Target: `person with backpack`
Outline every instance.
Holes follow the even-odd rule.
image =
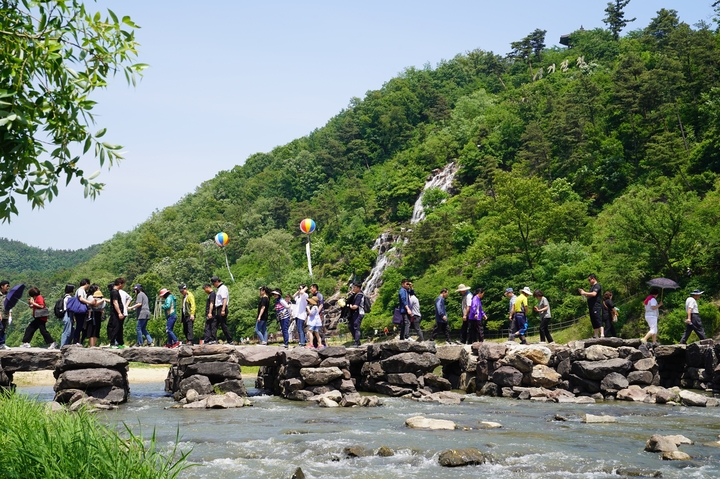
[[[89,313],[87,311],[84,313],[77,313],[74,315],[75,319],[75,329],[73,339],[74,344],[82,344],[84,341],[84,334],[86,330],[86,322],[89,317]],[[87,291],[91,284],[89,278],[85,278],[80,281],[80,284],[76,291],[75,295],[81,303],[83,303],[89,310],[92,302],[88,300],[88,295]]]
[[[42,336],[50,350],[57,349],[57,345],[47,330],[46,327],[49,312],[46,307],[44,299],[40,294],[39,288],[33,287],[28,292],[29,297],[28,304],[31,307],[33,320],[29,324],[24,332],[23,341],[23,348],[30,348],[30,343],[36,331],[39,329]]]
[[[353,337],[355,347],[359,347],[361,344],[361,326],[362,320],[366,312],[363,307],[365,297],[361,289],[361,283],[355,282],[352,286],[353,298],[352,303],[349,307],[352,311],[350,319],[348,322],[348,328]]]
[[[166,325],[167,341],[165,347],[168,348],[178,348],[181,344],[177,337],[173,332],[174,326],[177,320],[176,299],[169,289],[161,289],[159,292],[159,297],[163,298],[164,301],[161,307],[166,316]]]
[[[60,347],[70,344],[73,338],[74,328],[74,314],[68,310],[68,302],[72,297],[76,287],[72,284],[66,284],[64,291],[64,297],[62,298],[63,328],[61,339]]]

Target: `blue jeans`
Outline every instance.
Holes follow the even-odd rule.
[[[280,324],[283,336],[283,341],[285,346],[286,345],[287,346],[289,342],[289,332],[290,318],[288,317],[289,318],[282,319],[280,320]]]
[[[303,319],[297,318],[295,319],[296,323],[296,329],[298,333],[299,341],[299,345],[304,346],[306,345],[306,339],[304,330],[305,320]]]
[[[74,334],[73,325],[74,321],[70,314],[66,312],[66,313],[63,319],[63,329],[60,347],[70,344],[73,338],[73,332]]]
[[[137,336],[137,342],[138,346],[142,346],[144,337],[148,338],[147,339],[148,345],[154,342],[147,330],[147,326],[149,319],[138,319],[136,328]]]
[[[0,321],[0,345],[4,345],[6,341],[6,330],[8,325],[8,321],[7,319],[3,319],[1,320]]]
[[[177,319],[177,314],[172,314],[167,317],[166,329],[167,337],[167,344],[174,344],[179,341],[173,331],[174,326]]]
[[[260,320],[262,321],[257,321],[256,324],[255,333],[258,335],[260,342],[266,343],[268,338],[267,333],[267,321],[265,320]]]

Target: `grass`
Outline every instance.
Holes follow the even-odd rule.
[[[0,477],[7,479],[91,479],[174,479],[190,465],[186,462],[188,454],[178,451],[177,446],[168,451],[158,450],[154,431],[149,441],[133,433],[126,425],[123,436],[101,423],[90,413],[82,411],[76,413],[62,412],[49,413],[44,405],[20,394],[0,392],[0,408],[3,418],[3,430],[0,436],[0,449],[2,456],[0,463]]]

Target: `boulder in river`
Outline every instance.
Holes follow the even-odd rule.
[[[444,467],[454,467],[485,464],[486,459],[483,453],[477,449],[473,448],[466,448],[462,449],[454,449],[443,451],[438,458],[439,464]]]
[[[452,421],[447,420],[426,418],[421,416],[416,416],[407,419],[405,422],[406,426],[415,429],[442,430],[453,430],[457,428],[456,424]]]

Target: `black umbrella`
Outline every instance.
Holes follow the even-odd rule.
[[[647,284],[651,287],[661,288],[661,301],[664,294],[664,289],[670,289],[675,290],[680,288],[679,284],[672,280],[667,278],[655,278],[648,281]]]
[[[21,299],[24,292],[25,286],[24,284],[18,284],[9,290],[6,297],[4,301],[4,309],[9,312],[17,303]]]

